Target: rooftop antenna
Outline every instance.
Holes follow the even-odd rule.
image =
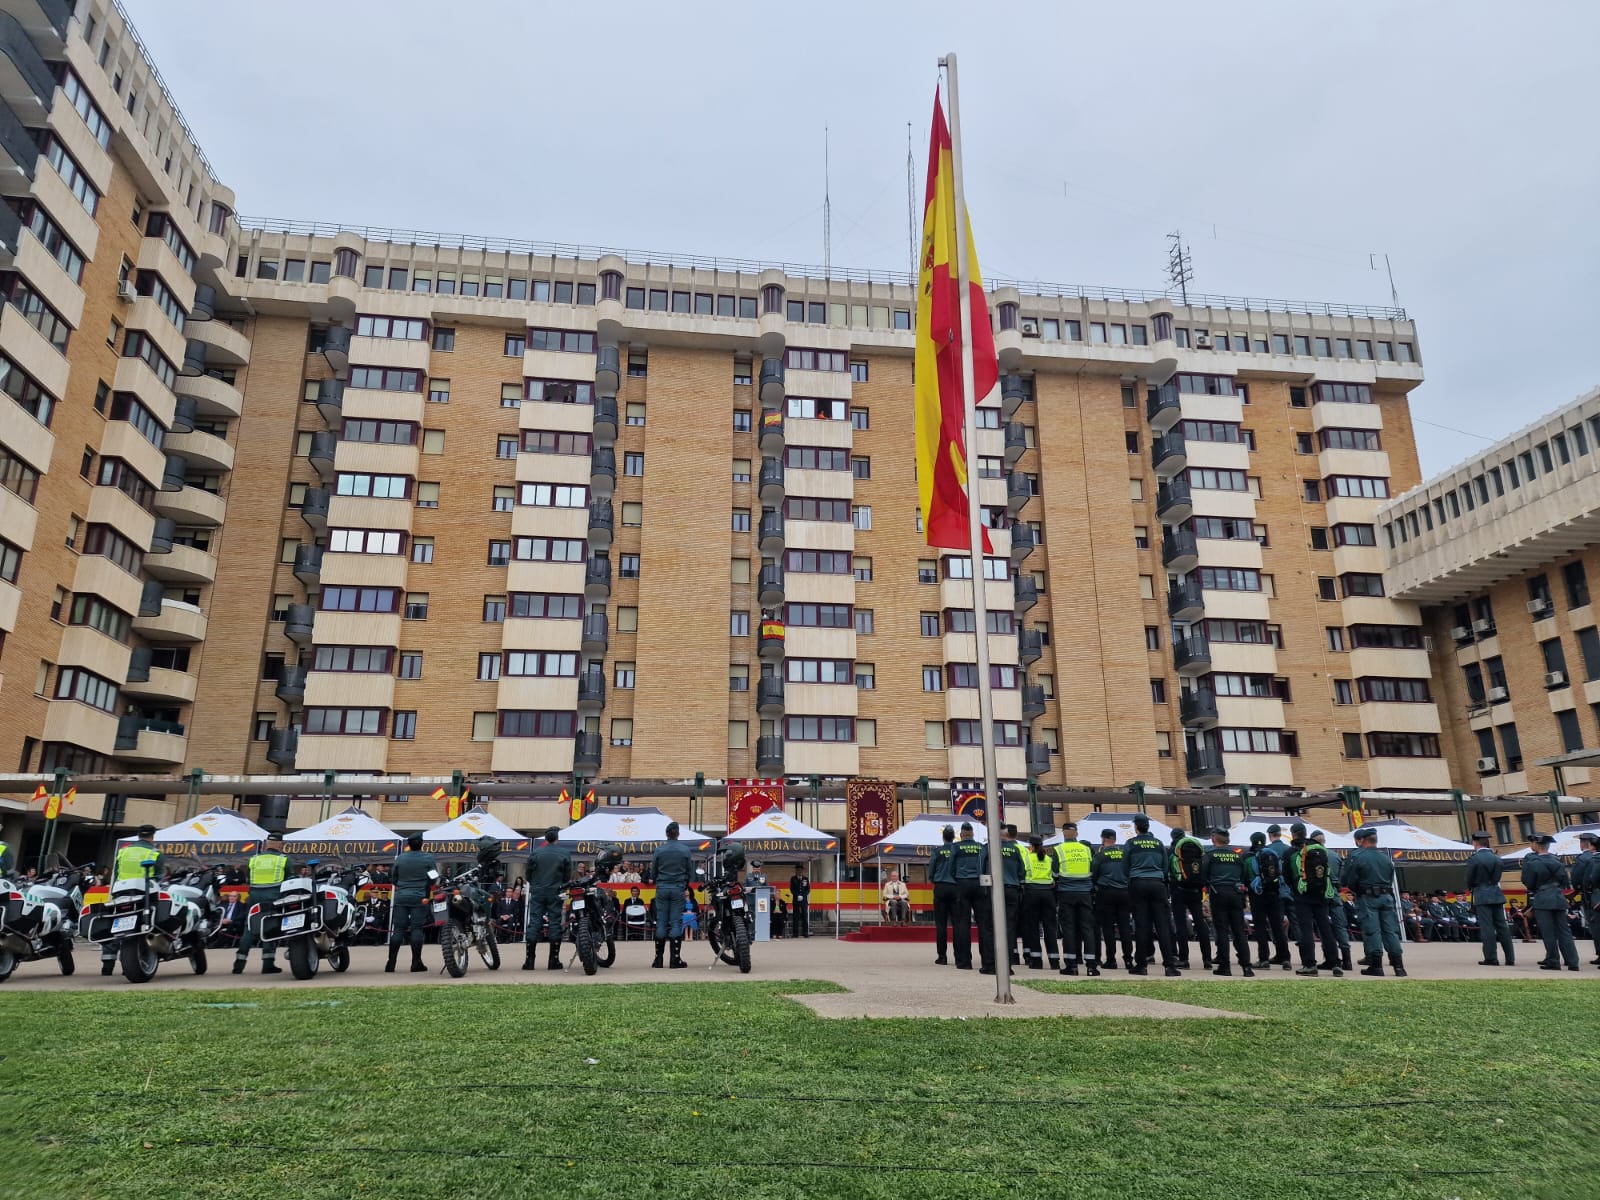
[[[1400,305],[1388,253],[1384,253],[1383,256],[1386,270],[1391,290],[1391,296],[1392,306],[1398,309]],[[1376,254],[1372,252],[1369,256],[1369,269],[1376,271]]]
[[[1179,288],[1183,305],[1188,306],[1187,284],[1193,280],[1192,260],[1189,249],[1182,241],[1181,231],[1174,231],[1166,236],[1171,245],[1169,256],[1168,276],[1171,284]]]
[[[831,203],[829,145],[829,130],[825,125],[825,196],[823,210],[823,225],[825,278],[831,279]]]
[[[907,121],[907,156],[906,160],[908,239],[908,256],[911,275],[915,278],[918,273],[918,263],[914,193],[914,177],[915,167],[912,136],[912,123]]]

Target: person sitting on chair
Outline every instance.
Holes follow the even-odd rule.
[[[883,903],[885,916],[890,924],[909,924],[912,919],[909,890],[906,884],[899,879],[897,872],[891,871],[883,889]]]

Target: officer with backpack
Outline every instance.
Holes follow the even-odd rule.
[[[1280,887],[1282,875],[1282,858],[1267,847],[1265,834],[1257,832],[1251,834],[1251,848],[1247,855],[1247,885],[1249,889],[1249,900],[1259,951],[1258,966],[1280,965],[1289,970],[1291,963],[1287,939],[1285,934]]]
[[[1168,849],[1149,830],[1149,818],[1141,813],[1134,818],[1135,835],[1124,844],[1129,894],[1134,916],[1138,958],[1130,974],[1146,975],[1158,941],[1165,976],[1174,977],[1180,975],[1174,943],[1168,888],[1170,869]]]
[[[1187,835],[1185,829],[1177,828],[1172,831],[1171,878],[1171,906],[1174,924],[1174,937],[1180,969],[1190,969],[1189,941],[1189,925],[1192,918],[1195,939],[1200,943],[1203,966],[1209,970],[1212,966],[1211,940],[1207,928],[1204,900],[1205,892],[1200,876],[1204,849],[1198,839]],[[1219,928],[1218,935],[1219,941],[1225,936]]]
[[[1217,945],[1215,975],[1231,976],[1228,945],[1230,936],[1244,977],[1254,977],[1249,954],[1249,942],[1244,919],[1245,898],[1247,891],[1245,880],[1246,862],[1244,855],[1228,844],[1228,829],[1218,828],[1211,831],[1212,846],[1204,851],[1200,870],[1201,880],[1210,900],[1212,919],[1216,929]]]
[[[1099,935],[1097,930],[1092,875],[1094,865],[1092,851],[1087,844],[1078,840],[1076,823],[1069,821],[1062,826],[1063,841],[1054,849],[1056,884],[1055,904],[1062,947],[1061,975],[1077,975],[1080,956],[1084,960],[1087,976],[1099,976]]]
[[[1102,830],[1102,844],[1094,859],[1091,871],[1091,885],[1094,890],[1096,919],[1101,939],[1104,943],[1104,962],[1107,968],[1115,968],[1117,964],[1117,949],[1119,941],[1123,952],[1122,967],[1130,970],[1134,963],[1132,908],[1128,889],[1125,849],[1116,839],[1116,830],[1107,828]]]
[[[1325,962],[1338,962],[1337,951],[1329,921],[1327,902],[1331,889],[1326,848],[1308,839],[1305,824],[1296,821],[1291,827],[1290,853],[1285,860],[1288,884],[1295,898],[1301,966],[1295,972],[1299,976],[1314,977],[1319,973],[1315,942],[1320,939]],[[1336,977],[1343,977],[1342,967],[1334,966],[1331,972]]]
[[[1350,943],[1349,925],[1340,893],[1342,888],[1343,856],[1337,851],[1326,847],[1326,833],[1319,829],[1309,835],[1310,840],[1324,847],[1328,861],[1330,889],[1327,905],[1329,923],[1338,952],[1337,964],[1345,973],[1353,970]],[[1322,969],[1332,970],[1336,962],[1331,954],[1321,965]]]

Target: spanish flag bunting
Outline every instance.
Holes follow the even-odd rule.
[[[937,91],[931,132],[918,293],[915,356],[915,399],[918,490],[926,545],[950,549],[971,550],[968,504],[960,299],[955,237],[966,238],[975,394],[974,403],[981,403],[995,391],[999,379],[998,363],[968,214],[956,212],[951,138]],[[993,550],[985,531],[981,533],[984,553]]]
[[[436,800],[441,800],[446,798],[447,794],[446,790],[442,786],[437,788],[431,795],[432,798]]]
[[[447,820],[454,820],[461,815],[462,801],[461,796],[447,796]]]
[[[49,794],[47,788],[43,785],[39,785],[36,789],[32,800],[36,802],[46,799]]]
[[[581,819],[584,814],[584,807],[581,795],[573,796],[564,787],[559,794],[559,801],[567,807],[570,821],[575,822]]]
[[[70,805],[75,803],[78,790],[76,786],[72,786],[65,794],[64,799],[66,804]]]

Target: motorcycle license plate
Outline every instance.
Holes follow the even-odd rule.
[[[281,932],[287,932],[303,928],[306,921],[306,914],[302,913],[283,917],[281,925]]]
[[[734,899],[730,901],[730,907],[735,910],[742,910],[745,906],[745,902],[741,899]]]
[[[136,927],[138,919],[136,915],[131,915],[114,919],[110,928],[113,934],[125,932],[132,930]]]
[[[570,906],[571,910],[575,911],[584,910],[586,901],[580,899],[571,901]]]
[[[446,910],[447,905],[445,901],[437,901],[433,903],[432,908],[433,912],[437,914],[443,914]]]

